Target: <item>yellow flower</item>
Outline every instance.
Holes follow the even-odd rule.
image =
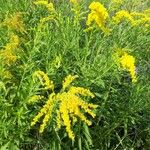
[[[72,81],[78,77],[77,75],[75,76],[68,75],[63,82],[63,90],[64,90],[70,85]]]
[[[37,115],[37,117],[36,115],[31,123],[31,126],[35,125],[42,116],[45,115],[44,120],[43,118],[43,123],[42,123],[40,128],[40,132],[43,132],[44,128],[45,128],[46,124],[51,116],[52,111],[55,98],[54,100],[53,98],[55,95],[55,93],[51,93],[53,94],[50,94],[47,102],[46,103]]]
[[[89,96],[93,98],[94,98],[94,94],[91,92],[89,92],[91,91],[82,87],[77,87],[71,86],[69,90],[69,92],[71,92],[73,94],[79,94],[85,96]]]
[[[6,71],[3,72],[4,78],[9,79],[10,79],[14,76],[10,73],[12,72],[10,72],[6,70]]]
[[[135,21],[135,25],[145,25],[145,27],[149,27],[150,25],[150,17],[144,17]]]
[[[39,95],[35,95],[33,96],[29,99],[29,103],[34,103],[38,101],[39,100],[43,99],[45,97],[40,95]]]
[[[123,10],[119,11],[118,11],[113,18],[112,18],[115,23],[117,24],[121,22],[122,20],[126,20],[130,22],[130,23],[134,25],[134,20],[132,16],[133,15],[129,15],[131,14],[127,11]]]
[[[92,110],[98,107],[97,105],[91,104],[86,102],[79,97],[82,96],[94,97],[94,94],[87,89],[80,87],[74,87],[70,85],[71,83],[77,76],[74,76],[68,75],[63,82],[63,87],[58,94],[53,92],[53,93],[49,95],[49,99],[37,115],[37,117],[36,115],[31,123],[32,127],[43,115],[44,117],[43,121],[40,127],[40,133],[44,131],[44,127],[45,128],[48,121],[49,121],[51,117],[52,119],[53,111],[55,111],[56,117],[55,121],[58,129],[62,127],[60,126],[65,126],[66,128],[66,132],[67,132],[70,139],[74,140],[75,136],[72,130],[72,126],[77,122],[77,118],[78,118],[89,125],[91,125],[91,123],[84,114],[87,113],[93,117],[94,119],[95,115]],[[53,109],[55,105],[56,106],[55,109]],[[68,90],[65,89],[68,87]]]
[[[93,22],[97,22],[96,23],[100,28],[104,28],[106,21],[107,20],[109,16],[107,11],[106,9],[101,3],[97,2],[92,2],[89,7],[89,8],[91,11],[88,16],[88,18],[86,23],[89,27]]]
[[[15,62],[16,62],[17,58],[16,53],[15,55],[15,50],[18,48],[19,44],[19,37],[17,35],[13,34],[12,33],[10,40],[11,41],[7,44],[6,45],[4,49],[0,51],[0,56],[2,59],[5,65],[9,66]]]
[[[54,9],[55,11],[53,3],[48,3],[48,1],[47,0],[43,1],[43,0],[42,1],[40,0],[39,1],[35,1],[34,4],[37,5],[42,5],[46,7],[49,12],[53,11]]]
[[[121,56],[120,61],[120,63],[123,69],[127,70],[127,72],[128,70],[130,74],[132,79],[132,82],[136,82],[137,81],[136,74],[135,59],[134,57],[126,53],[125,53]]]
[[[48,3],[48,1],[46,0],[37,0],[39,1],[35,1],[34,4],[39,5],[47,5]]]
[[[78,4],[78,0],[70,0],[70,4],[71,3],[75,5]]]
[[[147,15],[143,13],[136,12],[132,12],[131,14],[130,12],[131,16],[136,17],[147,17]]]
[[[56,119],[57,127],[59,130],[61,127],[61,115],[60,111],[56,110],[58,111],[56,111],[57,115]]]
[[[83,94],[81,95],[85,96],[85,92],[84,94],[80,93],[77,92],[79,91],[74,92],[71,90],[67,91],[69,92],[64,92],[60,94],[57,95],[57,98],[61,103],[59,110],[61,114],[61,117],[65,126],[66,126],[66,131],[67,131],[69,136],[72,140],[74,139],[74,135],[71,129],[71,118],[76,120],[75,118],[77,117],[81,119],[83,121],[89,125],[91,125],[91,121],[87,120],[87,119],[84,115],[80,110],[81,109],[85,110],[84,111],[84,113],[89,113],[87,114],[91,115],[94,119],[95,115],[91,110],[97,107],[97,105],[90,104],[83,101],[79,96],[75,95],[75,93],[78,94]],[[87,93],[86,96],[89,96]]]
[[[21,21],[22,16],[23,15],[19,12],[15,14],[9,18],[6,19],[3,23],[3,25],[8,27],[9,29],[14,30],[21,32],[25,32],[25,26],[22,20]]]
[[[143,12],[146,14],[149,18],[150,16],[150,9],[148,9]]]
[[[43,71],[36,71],[33,75],[33,77],[37,76],[39,79],[42,85],[45,86],[45,89],[49,89],[54,90],[54,86],[53,81],[49,80],[48,75],[47,77],[47,73],[46,75]]]

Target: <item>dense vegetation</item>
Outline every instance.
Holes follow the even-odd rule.
[[[149,0],[101,0],[97,1],[87,0],[55,0],[51,1],[13,0],[0,0],[0,119],[0,150],[59,150],[99,150],[111,149],[116,150],[140,149],[147,150],[150,148],[150,86],[150,17]]]

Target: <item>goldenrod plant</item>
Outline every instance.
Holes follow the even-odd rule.
[[[98,106],[87,102],[81,99],[80,95],[83,96],[87,96],[93,98],[94,94],[87,89],[80,87],[71,86],[71,82],[79,76],[74,76],[68,75],[65,79],[62,84],[62,89],[59,93],[55,93],[54,90],[54,85],[52,81],[50,81],[48,77],[44,72],[40,71],[36,71],[35,74],[40,80],[46,89],[52,90],[52,93],[48,95],[48,99],[46,103],[40,111],[34,118],[32,122],[31,121],[31,126],[35,125],[43,115],[44,117],[43,121],[40,127],[40,133],[42,133],[48,122],[48,121],[53,120],[54,114],[53,116],[54,111],[56,112],[57,112],[56,119],[57,128],[61,128],[59,127],[64,126],[66,127],[66,131],[68,134],[69,138],[73,140],[74,141],[75,136],[71,128],[74,124],[74,119],[77,121],[79,119],[89,125],[92,125],[91,121],[88,120],[84,114],[85,113],[89,113],[87,114],[91,115],[94,119],[95,115],[92,111],[94,109],[98,107]],[[31,97],[30,102],[35,102],[36,100],[44,98],[44,97],[39,95],[35,95]],[[57,105],[58,105],[56,109],[53,108]]]
[[[92,11],[88,14],[88,18],[86,23],[88,26],[92,26],[90,25],[94,22],[98,25],[101,30],[105,32],[106,30],[106,22],[109,17],[109,15],[106,8],[99,2],[93,2],[89,5],[89,9]]]
[[[147,150],[150,146],[150,103],[149,99],[150,83],[150,49],[150,32],[149,28],[150,22],[150,17],[149,0],[135,0],[18,0],[1,0],[0,3],[0,150],[87,150],[117,150],[140,149]]]
[[[3,63],[8,66],[9,66],[13,63],[16,62],[17,58],[16,54],[15,54],[17,50],[17,49],[19,46],[19,37],[17,35],[13,34],[12,34],[10,38],[10,42],[6,44],[6,45],[0,52],[0,57],[2,61],[2,63]]]

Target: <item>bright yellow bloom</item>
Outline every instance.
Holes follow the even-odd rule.
[[[42,116],[45,115],[44,120],[43,118],[43,122],[40,127],[40,132],[43,132],[44,128],[45,128],[46,124],[51,116],[52,111],[54,102],[55,99],[52,98],[56,95],[53,93],[51,95],[50,93],[48,100],[41,110],[40,111],[37,116],[36,115],[31,123],[31,126],[35,125]]]
[[[88,14],[88,18],[86,23],[88,26],[92,26],[90,25],[94,22],[96,22],[96,23],[101,29],[105,28],[106,20],[108,19],[109,15],[106,9],[101,3],[97,2],[92,2],[89,7],[89,8],[91,11],[89,15]]]
[[[46,104],[43,108],[45,108],[46,111],[45,116],[42,123],[40,127],[40,132],[41,134],[44,130],[48,121],[49,121],[52,116],[52,113],[55,102],[55,97],[53,100],[53,98],[55,95],[55,93],[51,93],[53,94],[50,94],[49,98]]]
[[[63,82],[63,90],[64,90],[70,85],[72,81],[78,77],[77,75],[75,76],[68,75]]]
[[[43,116],[45,116],[42,124],[40,127],[40,132],[43,132],[45,127],[47,123],[50,119],[52,117],[53,107],[56,106],[55,109],[57,115],[56,116],[56,122],[58,130],[61,126],[65,126],[66,128],[66,132],[67,132],[70,139],[74,140],[75,136],[71,128],[77,120],[77,118],[78,118],[89,125],[91,125],[91,121],[88,120],[84,114],[87,113],[93,117],[94,118],[95,117],[95,113],[92,112],[92,110],[99,106],[92,104],[86,102],[79,97],[82,96],[94,97],[94,94],[87,89],[80,87],[74,87],[70,85],[71,83],[77,76],[72,76],[70,75],[66,77],[64,83],[63,81],[63,86],[62,90],[58,93],[57,94],[55,93],[50,94],[48,101],[46,103],[37,115],[33,120],[31,124],[32,126]],[[69,87],[68,88],[68,89],[65,88]]]
[[[35,95],[33,96],[29,99],[29,103],[34,103],[38,101],[39,100],[43,99],[44,97],[40,95]]]
[[[38,0],[34,2],[34,4],[39,5],[47,5],[48,4],[48,0]]]
[[[57,110],[56,112],[57,112],[56,122],[57,124],[57,129],[60,129],[61,127],[61,121],[62,123],[61,119],[61,115],[60,111]]]
[[[91,123],[84,115],[80,110],[81,109],[85,110],[84,111],[84,113],[89,113],[87,114],[91,115],[94,119],[95,115],[91,110],[97,107],[97,105],[89,104],[84,101],[80,98],[78,94],[82,94],[84,96],[90,96],[91,94],[92,93],[86,89],[83,89],[86,91],[87,90],[87,91],[89,94],[82,93],[78,93],[79,90],[76,91],[70,90],[68,92],[64,92],[60,94],[57,95],[58,100],[61,102],[60,109],[61,115],[62,121],[63,119],[64,124],[66,127],[66,131],[67,131],[69,136],[72,140],[74,139],[74,135],[71,129],[71,117],[72,119],[72,120],[76,121],[76,117],[80,118],[80,119],[89,125],[91,125]],[[92,95],[93,97],[93,94]]]
[[[89,92],[91,91],[82,87],[77,87],[71,86],[69,91],[73,94],[79,94],[85,96],[89,96],[93,98],[94,98],[94,94],[91,92]]]
[[[150,26],[150,15],[147,14],[149,13],[143,12],[145,13],[132,12],[131,14],[135,19],[134,24],[137,25],[141,25]]]
[[[47,0],[43,1],[39,1],[41,0],[34,2],[34,4],[38,5],[42,5],[46,7],[49,12],[53,11],[54,9],[55,11],[53,3],[48,3],[48,1]]]
[[[128,71],[129,71],[130,74],[132,79],[132,82],[136,82],[137,81],[136,74],[135,59],[134,57],[126,53],[125,53],[121,56],[120,61],[120,63],[123,68],[124,69]]]
[[[150,25],[150,18],[148,14],[149,13],[144,12],[144,13],[135,12],[129,13],[128,11],[122,10],[120,12],[119,10],[113,18],[112,18],[114,22],[118,24],[119,23],[124,20],[126,20],[130,22],[133,26],[141,25],[145,25],[145,27]]]
[[[37,76],[39,79],[42,85],[46,87],[44,88],[47,89],[54,90],[54,86],[53,81],[49,80],[49,77],[46,75],[48,74],[46,74],[42,71],[36,71],[33,75],[33,77]]]
[[[112,18],[114,22],[118,24],[119,23],[123,20],[127,20],[128,21],[132,24],[134,24],[134,20],[132,16],[133,15],[129,15],[131,14],[127,11],[123,10],[119,11],[118,11],[113,18]]]
[[[13,34],[12,33],[10,40],[11,41],[7,44],[6,45],[4,49],[0,51],[0,57],[2,58],[5,65],[9,66],[15,62],[16,62],[17,58],[16,53],[15,55],[15,50],[18,48],[19,44],[19,37],[17,35]]]

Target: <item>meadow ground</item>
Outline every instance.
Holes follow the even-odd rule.
[[[54,0],[50,1],[44,0],[0,0],[0,150],[104,150],[150,150],[150,38],[150,2],[147,0],[99,0],[95,1],[89,0]]]

